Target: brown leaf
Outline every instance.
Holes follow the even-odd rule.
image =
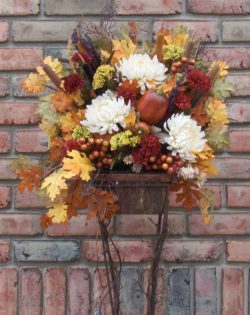
[[[43,214],[40,218],[40,225],[43,230],[47,228],[51,225],[52,225],[52,220],[51,218],[46,215],[48,214]]]
[[[31,167],[21,170],[17,172],[17,176],[21,179],[21,181],[18,186],[18,190],[21,192],[23,192],[26,188],[31,193],[34,188],[38,189],[39,188],[41,184],[42,174],[42,170],[40,167],[36,166],[31,166]]]
[[[196,208],[201,197],[198,185],[197,185],[190,181],[180,181],[180,182],[172,184],[171,187],[171,191],[177,192],[176,197],[176,202],[182,202],[183,207],[184,207],[191,211],[195,206]]]

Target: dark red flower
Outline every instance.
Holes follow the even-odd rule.
[[[127,80],[121,83],[117,89],[117,97],[123,97],[125,101],[126,105],[130,100],[131,104],[133,104],[139,92],[139,88],[138,84],[136,80],[134,80],[131,82],[130,82]]]
[[[138,164],[147,165],[149,157],[154,156],[156,157],[160,152],[161,148],[161,144],[160,143],[159,138],[152,134],[150,134],[146,136],[141,140],[140,146],[132,151],[133,161],[134,159],[135,164]]]
[[[65,153],[66,156],[67,151],[78,150],[80,150],[80,145],[77,140],[73,139],[68,140],[64,141],[63,145],[63,149]]]
[[[80,52],[76,53],[71,57],[71,61],[74,62],[81,62],[85,61],[87,63],[92,61],[92,57],[87,53],[78,53]]]
[[[84,83],[84,81],[82,77],[78,74],[72,74],[64,78],[64,86],[65,90],[67,93],[71,93],[79,89],[81,89]]]
[[[180,92],[177,96],[175,102],[176,100],[176,106],[180,109],[187,110],[191,108],[191,96],[186,94],[182,92]]]
[[[211,86],[211,80],[206,74],[199,70],[195,69],[192,69],[188,74],[187,78],[187,82],[188,82],[190,87],[194,90],[209,91],[209,90]]]

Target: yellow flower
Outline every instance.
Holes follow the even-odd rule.
[[[113,67],[109,65],[102,65],[98,67],[94,76],[92,86],[93,84],[93,89],[96,90],[100,88],[104,87],[105,84],[107,80],[111,80],[113,76],[114,71],[115,71],[114,67]]]
[[[209,70],[211,70],[214,66],[218,65],[219,66],[219,70],[218,77],[220,78],[225,77],[228,73],[229,66],[225,62],[220,60],[218,60],[214,61],[211,65]]]
[[[207,115],[211,118],[211,122],[219,122],[223,124],[227,124],[229,123],[228,116],[227,112],[226,105],[219,100],[215,99],[214,99],[209,102],[206,109]]]
[[[51,56],[47,56],[44,60],[43,63],[47,65],[60,77],[64,76],[63,75],[63,67],[59,60],[57,58],[53,60]],[[48,82],[50,79],[46,74],[42,68],[41,66],[40,66],[36,68],[37,72],[41,75],[45,76],[45,78]]]
[[[114,150],[115,150],[119,149],[125,146],[135,147],[139,144],[141,139],[140,138],[139,136],[134,136],[132,132],[129,130],[127,130],[127,131],[119,133],[111,137],[110,142],[112,152]]]
[[[23,88],[26,92],[36,94],[41,92],[45,87],[46,81],[45,82],[45,77],[37,74],[31,73],[30,73],[28,77],[25,80],[22,85]]]
[[[189,34],[184,32],[180,32],[182,33],[178,33],[173,36],[170,41],[171,44],[177,46],[184,48],[185,45],[189,37]]]

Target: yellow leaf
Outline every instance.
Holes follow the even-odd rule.
[[[44,179],[41,189],[46,189],[48,195],[51,201],[54,201],[57,196],[60,195],[60,194],[63,189],[67,189],[66,179],[67,179],[72,177],[76,175],[72,172],[68,172],[62,169],[62,168],[54,172]]]
[[[118,40],[114,40],[112,41],[113,45],[113,51],[114,51],[112,60],[112,64],[116,64],[121,58],[125,57],[127,58],[135,51],[136,47],[136,46],[130,38],[128,38],[126,39]]]
[[[203,172],[207,175],[218,175],[218,171],[216,167],[212,162],[214,158],[213,151],[210,147],[206,144],[204,151],[197,153],[195,152],[193,153],[197,155],[196,164],[195,162],[194,167],[197,167]]]
[[[215,201],[215,196],[214,192],[208,189],[205,188],[201,190],[201,197],[199,203],[200,208],[202,215],[203,220],[205,224],[211,223],[210,222],[213,220],[213,216],[208,213],[209,210],[213,210]]]
[[[78,106],[82,106],[84,103],[84,101],[81,95],[81,90],[79,89],[77,90],[73,93],[70,95],[72,96],[74,101]]]
[[[68,158],[64,158],[63,161],[63,167],[64,169],[72,172],[76,175],[79,175],[84,181],[88,181],[90,180],[90,176],[89,174],[90,172],[95,170],[95,168],[85,154],[81,155],[78,151],[74,150],[70,151],[72,152],[67,152],[67,154]]]
[[[171,77],[165,84],[161,85],[161,87],[160,87],[163,92],[167,95],[169,95],[169,94],[176,85],[176,79],[175,77]]]
[[[51,217],[52,223],[65,223],[67,220],[67,210],[68,206],[62,201],[61,202],[54,204],[49,210],[47,214],[47,215],[50,219]]]

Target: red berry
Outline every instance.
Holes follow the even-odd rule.
[[[173,167],[169,167],[167,171],[168,174],[173,174],[174,172],[174,168]]]
[[[183,167],[184,163],[181,161],[177,161],[176,163],[177,167]]]

